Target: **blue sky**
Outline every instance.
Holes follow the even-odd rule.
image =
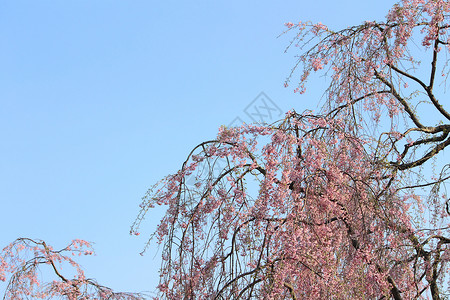
[[[237,117],[247,122],[251,121],[244,111],[262,91],[282,110],[315,108],[326,86],[322,80],[311,81],[307,94],[300,96],[293,93],[293,88],[284,88],[283,83],[294,63],[294,51],[283,53],[289,41],[289,36],[276,37],[284,30],[284,22],[320,21],[331,28],[338,29],[370,20],[381,20],[395,1],[327,0],[305,1],[118,1],[110,0],[44,1],[6,0],[0,2],[0,192],[2,215],[0,219],[0,247],[5,246],[19,236],[43,239],[57,248],[76,238],[94,242],[97,256],[80,260],[88,276],[117,290],[134,291],[152,291],[157,283],[158,260],[155,256],[158,247],[152,246],[143,258],[139,253],[164,210],[157,209],[146,219],[140,237],[128,236],[129,228],[138,212],[138,205],[147,188],[164,176],[177,170],[192,147],[206,139],[215,138],[219,125],[227,125]]]

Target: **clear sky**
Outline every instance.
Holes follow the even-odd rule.
[[[285,28],[284,23],[310,20],[324,23],[334,30],[370,20],[382,20],[395,1],[327,0],[303,1],[230,0],[226,1],[76,0],[57,1],[35,0],[0,0],[0,248],[19,237],[41,238],[60,249],[73,239],[78,238],[94,242],[97,256],[80,260],[88,276],[96,278],[101,284],[123,291],[153,291],[157,284],[159,263],[155,244],[142,258],[139,253],[163,212],[159,209],[149,214],[139,237],[128,235],[129,228],[137,214],[140,199],[151,185],[164,176],[177,170],[192,147],[205,140],[214,138],[220,124],[228,125],[237,117],[246,122],[251,121],[247,114],[255,98],[263,91],[283,112],[293,108],[300,112],[306,108],[315,109],[326,86],[319,80],[311,83],[306,94],[301,96],[293,93],[293,88],[284,88],[283,83],[295,61],[295,51],[283,53],[291,37],[277,37]]]

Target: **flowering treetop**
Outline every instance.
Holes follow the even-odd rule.
[[[449,279],[446,272],[450,258],[450,213],[445,186],[449,178],[449,165],[446,161],[431,175],[430,161],[441,156],[450,142],[450,114],[442,101],[443,89],[438,89],[440,78],[447,79],[448,65],[444,55],[450,50],[448,35],[450,3],[440,0],[403,0],[390,10],[384,22],[369,22],[337,31],[331,30],[321,23],[287,23],[287,34],[294,34],[289,47],[296,46],[302,51],[285,85],[289,86],[297,73],[300,77],[296,92],[304,93],[311,72],[326,72],[330,77],[330,85],[326,91],[326,102],[319,113],[289,111],[281,121],[268,125],[245,125],[234,128],[222,127],[216,139],[202,143],[192,150],[179,172],[165,178],[147,192],[141,205],[141,211],[132,227],[132,233],[137,233],[146,214],[154,205],[167,205],[167,211],[153,236],[163,245],[160,296],[166,299],[349,299],[364,296],[368,299],[412,299],[430,297],[440,299],[448,295]],[[217,173],[214,166],[220,161],[226,161],[226,166]],[[195,186],[186,185],[187,176],[195,176]],[[417,53],[418,41],[422,52]]]
[[[90,255],[94,253],[90,243],[78,239],[73,241],[63,249],[57,250],[43,241],[26,238],[19,238],[3,249],[0,258],[0,280],[5,282],[8,273],[12,275],[8,283],[3,299],[13,300],[32,299],[50,299],[63,298],[71,300],[104,299],[132,300],[143,299],[144,294],[115,292],[111,289],[101,285],[94,280],[86,277],[84,272],[80,265],[75,261],[75,256]],[[42,279],[41,272],[45,267],[50,270],[49,274],[54,274],[53,280],[47,282]],[[68,265],[73,268],[73,272],[63,272],[63,265]]]

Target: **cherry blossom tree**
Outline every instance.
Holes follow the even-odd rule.
[[[450,143],[450,121],[449,104],[445,101],[446,80],[449,73],[449,52],[450,2],[442,0],[403,0],[392,8],[383,22],[373,21],[335,31],[320,23],[288,23],[285,35],[292,39],[287,50],[299,49],[300,55],[284,86],[295,85],[295,92],[305,93],[308,79],[317,71],[328,77],[330,84],[324,94],[325,102],[318,113],[289,111],[282,120],[273,124],[249,125],[233,128],[221,127],[216,139],[202,143],[193,149],[178,172],[166,177],[147,192],[130,233],[137,234],[148,211],[156,205],[167,205],[167,211],[152,236],[163,248],[159,298],[171,299],[448,299],[450,295],[448,269],[450,257],[450,205],[446,188],[450,178],[450,164],[443,153]],[[195,186],[186,185],[187,176],[195,176]],[[228,163],[217,173],[215,166],[220,160]]]
[[[67,246],[60,250],[54,250],[51,246],[40,240],[34,240],[27,238],[19,238],[3,249],[0,258],[0,280],[5,282],[8,275],[9,281],[3,299],[19,300],[26,299],[118,299],[128,300],[144,299],[144,295],[133,293],[118,293],[107,287],[98,284],[95,280],[87,278],[84,272],[78,263],[74,260],[73,256],[92,255],[93,251],[90,243],[82,240],[74,240]],[[53,280],[46,282],[42,277],[42,270],[48,274],[53,274]],[[66,264],[74,268],[68,275],[62,272],[62,266]],[[45,266],[49,270],[43,270]]]
[[[450,115],[445,97],[448,68],[450,3],[442,0],[403,0],[394,6],[383,22],[369,22],[335,31],[320,23],[287,23],[285,35],[292,37],[288,49],[297,48],[301,53],[284,86],[295,85],[295,92],[305,93],[308,79],[316,72],[326,75],[330,83],[324,94],[325,102],[319,112],[289,110],[283,119],[273,124],[255,124],[232,128],[221,127],[216,139],[202,143],[193,149],[178,172],[163,179],[149,190],[143,200],[140,213],[131,229],[131,234],[139,234],[141,224],[149,210],[156,205],[167,205],[167,210],[153,236],[163,248],[158,298],[173,299],[415,299],[423,298],[444,299],[450,298],[448,269],[450,258],[450,205],[446,188],[450,179],[450,165],[443,154],[450,143]],[[69,299],[142,299],[144,294],[116,293],[87,277],[71,255],[91,255],[90,243],[76,239],[62,250],[55,250],[43,241],[21,238],[3,249],[0,258],[0,281],[11,274],[4,299],[64,298]],[[39,270],[45,266],[54,277],[52,281],[41,280]],[[61,266],[66,263],[75,268],[68,275],[62,272]],[[195,186],[185,184],[189,176],[195,176]],[[219,162],[227,161],[225,168],[216,168]]]

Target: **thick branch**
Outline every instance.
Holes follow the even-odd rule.
[[[375,70],[374,73],[377,79],[378,79],[391,89],[391,92],[394,97],[400,102],[409,116],[416,126],[420,128],[424,128],[425,127],[418,119],[405,99],[402,98],[398,93],[392,84],[388,81]]]
[[[436,69],[437,58],[437,54],[439,50],[439,41],[440,40],[436,39],[434,44],[433,53],[433,58],[431,64],[431,70],[429,86],[428,87],[430,91],[432,91],[434,84]]]
[[[290,284],[285,282],[284,284],[284,288],[285,287],[288,289],[291,296],[293,300],[297,300],[297,298],[295,294],[293,286]]]
[[[450,138],[444,142],[439,144],[435,147],[429,152],[421,158],[415,161],[409,163],[401,164],[395,163],[391,163],[399,170],[404,170],[412,168],[421,165],[429,159],[436,155],[439,152],[444,149],[449,145],[450,145]]]

